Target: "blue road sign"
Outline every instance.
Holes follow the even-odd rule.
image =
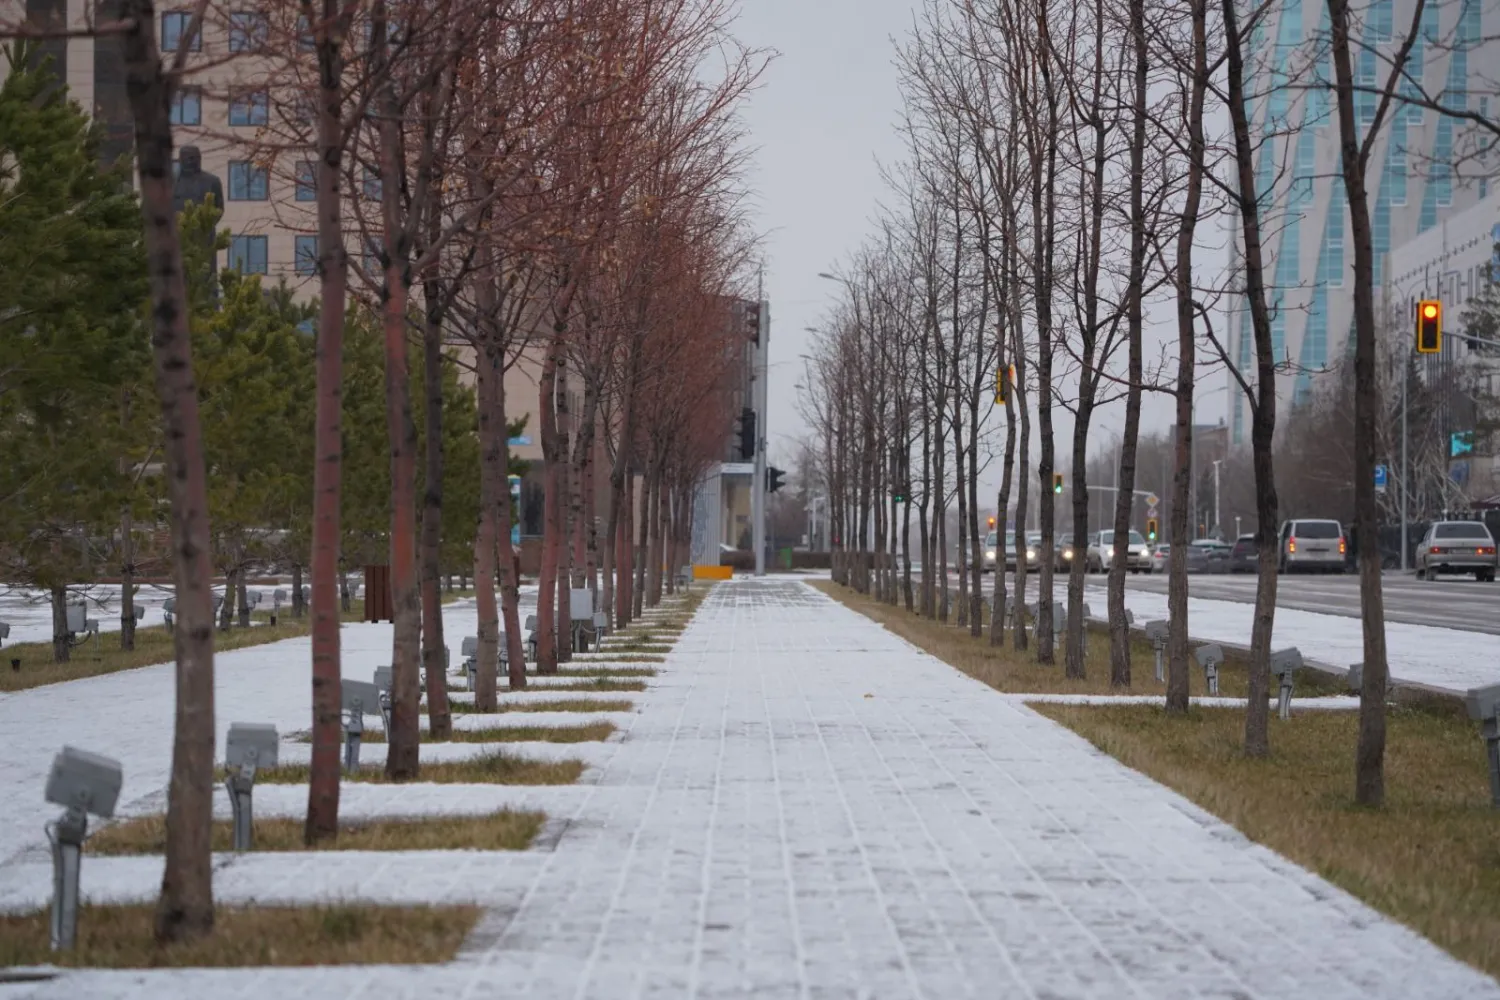
[[[1388,467],[1383,464],[1379,464],[1375,467],[1374,474],[1374,484],[1377,491],[1383,492],[1387,489],[1388,483]]]
[[[1450,436],[1450,458],[1455,458],[1459,456],[1474,453],[1474,433],[1471,429],[1466,431],[1453,432]]]

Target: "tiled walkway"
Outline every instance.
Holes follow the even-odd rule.
[[[647,694],[626,737],[578,787],[557,796],[560,837],[522,856],[422,854],[405,859],[400,895],[412,899],[431,866],[463,871],[429,884],[478,886],[492,908],[459,961],[437,968],[89,973],[0,995],[44,998],[468,998],[781,997],[1172,998],[1500,999],[1498,984],[1109,758],[1016,701],[996,694],[796,581],[772,579],[718,585]],[[355,878],[359,858],[278,858],[268,855],[237,862],[224,878],[231,895],[286,882],[286,865],[324,864],[326,893],[379,898],[383,891]],[[83,879],[105,876],[106,861],[89,860]]]

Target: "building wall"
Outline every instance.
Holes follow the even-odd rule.
[[[1496,194],[1453,216],[1391,252],[1384,290],[1387,313],[1396,317],[1395,329],[1411,337],[1415,303],[1420,299],[1435,298],[1443,302],[1443,352],[1419,357],[1420,371],[1429,384],[1443,382],[1457,369],[1478,377],[1489,395],[1500,395],[1500,360],[1470,349],[1462,337],[1464,306],[1494,280],[1497,257],[1495,247],[1500,241],[1500,194]],[[1485,452],[1459,458],[1450,463],[1450,470],[1471,501],[1482,501],[1500,493],[1500,458],[1491,446]],[[1443,436],[1473,427],[1462,415],[1444,408]]]
[[[1341,360],[1351,348],[1353,253],[1340,167],[1337,111],[1331,94],[1316,84],[1334,79],[1327,47],[1327,6],[1317,0],[1280,0],[1251,40],[1250,52],[1259,53],[1249,91],[1258,95],[1251,110],[1261,142],[1255,157],[1277,361],[1291,362],[1278,377],[1278,397],[1284,405],[1307,400],[1319,375]],[[1383,274],[1390,251],[1488,196],[1484,161],[1469,161],[1458,173],[1449,162],[1466,151],[1470,138],[1454,120],[1394,103],[1372,151],[1367,175],[1377,275]],[[1500,0],[1429,0],[1423,12],[1422,37],[1444,42],[1418,41],[1411,53],[1411,71],[1432,94],[1446,89],[1452,101],[1486,115],[1500,95],[1479,92],[1479,81],[1500,53],[1500,43],[1486,38],[1500,23]],[[1386,55],[1395,54],[1395,35],[1409,26],[1416,0],[1367,0],[1354,6],[1362,21],[1355,58],[1356,82],[1377,86],[1389,68],[1365,44]],[[1231,317],[1231,361],[1253,376],[1253,338],[1248,310],[1240,301]],[[1248,406],[1230,374],[1230,439],[1237,444],[1249,441]],[[1363,123],[1373,118],[1375,98],[1358,94],[1355,105]],[[1236,228],[1235,262],[1242,260]]]

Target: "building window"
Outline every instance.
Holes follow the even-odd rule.
[[[168,11],[163,13],[161,25],[161,49],[165,52],[175,52],[182,45],[191,21],[191,13],[186,11]],[[196,33],[188,41],[188,50],[194,52],[201,51],[201,31]]]
[[[317,272],[319,256],[319,244],[317,235],[296,235],[295,240],[295,256],[294,267],[296,275],[306,277],[315,276]]]
[[[1376,84],[1376,53],[1367,48],[1359,52],[1357,60],[1355,86],[1363,88],[1374,88]],[[1377,103],[1376,95],[1369,90],[1362,89],[1355,92],[1357,111],[1357,121],[1363,125],[1373,124]]]
[[[384,249],[383,237],[373,236],[365,239],[361,265],[364,271],[370,278],[375,279],[379,278],[383,272],[383,265],[381,259]]]
[[[1407,202],[1407,166],[1406,129],[1403,125],[1392,129],[1388,142],[1386,164],[1389,180],[1389,205],[1394,206],[1404,206]]]
[[[258,51],[266,46],[268,39],[268,21],[263,13],[255,11],[235,11],[230,13],[229,20],[228,45],[230,53],[241,53]]]
[[[296,164],[295,200],[299,202],[311,202],[316,201],[316,188],[315,165],[312,161],[301,161]]]
[[[248,161],[230,161],[229,166],[229,185],[226,200],[235,201],[268,201],[268,169]]]
[[[1437,207],[1449,207],[1452,203],[1452,186],[1451,165],[1445,162],[1433,164],[1432,170],[1431,183],[1434,189],[1434,200]]]
[[[297,21],[297,29],[298,49],[304,52],[311,52],[316,50],[316,38],[311,29],[309,19],[304,15],[300,15]]]
[[[1367,23],[1368,33],[1367,41],[1371,43],[1386,43],[1392,40],[1394,7],[1393,0],[1376,0],[1371,7]]]
[[[173,93],[170,109],[170,123],[175,126],[198,126],[202,124],[202,90],[197,87],[179,87]]]
[[[264,126],[268,124],[269,100],[267,90],[254,90],[232,95],[229,102],[229,126]]]
[[[268,273],[268,237],[263,235],[242,235],[231,237],[229,252],[229,267],[243,274],[258,274],[263,275]]]
[[[382,197],[382,180],[377,169],[365,165],[362,174],[362,194],[365,199],[379,202]]]

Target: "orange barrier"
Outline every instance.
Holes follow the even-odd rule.
[[[724,566],[694,565],[693,570],[694,579],[727,580],[732,579],[733,571],[732,567]]]

